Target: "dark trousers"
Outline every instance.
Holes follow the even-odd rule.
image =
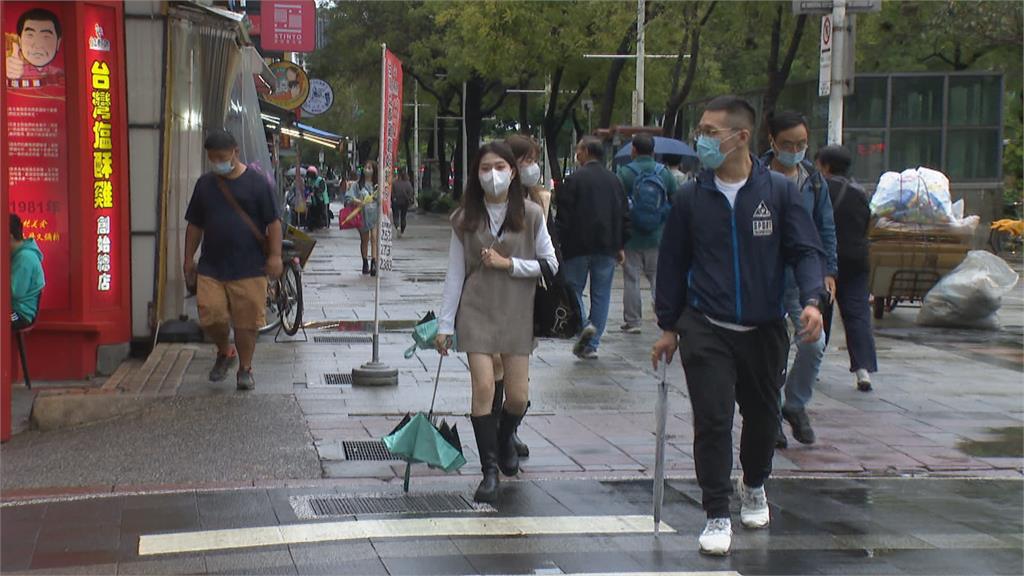
[[[854,372],[859,369],[864,369],[870,372],[877,372],[877,362],[875,345],[872,329],[872,312],[869,300],[869,271],[863,270],[844,271],[841,265],[837,280],[836,299],[845,329],[847,347],[850,359],[850,371]]]
[[[405,232],[407,221],[408,206],[393,205],[393,223],[394,227],[403,233]]]
[[[733,462],[732,430],[735,407],[737,403],[743,420],[740,447],[740,456],[744,483],[751,487],[761,486],[770,475],[780,412],[780,390],[784,382],[789,339],[783,319],[747,332],[738,332],[713,325],[699,312],[689,309],[684,314],[680,327],[680,357],[684,367],[694,420],[694,456],[697,479],[703,493],[703,506],[708,518],[728,517],[732,485],[730,479]]]

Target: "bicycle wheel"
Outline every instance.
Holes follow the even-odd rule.
[[[278,294],[280,291],[280,281],[268,281],[266,305],[266,319],[263,327],[258,330],[260,334],[268,333],[278,328],[281,323],[281,316],[278,303],[279,301]]]
[[[290,336],[295,335],[301,327],[303,308],[301,277],[301,271],[298,265],[293,261],[289,261],[285,266],[283,274],[279,282],[280,286],[280,291],[278,295],[278,305],[282,326],[285,333]]]

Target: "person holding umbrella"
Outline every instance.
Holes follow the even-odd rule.
[[[361,206],[363,218],[362,225],[359,230],[360,240],[360,250],[362,258],[362,274],[376,276],[377,272],[378,240],[375,232],[379,217],[379,176],[376,162],[371,160],[366,162],[358,179],[347,191],[345,197],[345,205],[350,206]],[[372,255],[372,260],[367,258]]]
[[[538,279],[542,273],[539,260],[543,259],[555,273],[558,268],[558,261],[539,206],[526,198],[515,156],[506,143],[492,142],[482,146],[473,161],[461,207],[453,213],[448,267],[435,345],[441,354],[447,354],[455,335],[459,351],[467,353],[472,383],[472,403],[471,416],[483,477],[473,499],[479,502],[494,502],[498,496],[499,468],[507,477],[516,475],[520,467],[514,439],[528,404],[529,357],[533,349],[533,302]],[[492,412],[495,384],[493,357],[500,354],[504,373],[505,400],[499,416]]]
[[[784,320],[783,295],[786,265],[794,267],[802,305],[800,338],[815,341],[823,329],[819,303],[824,293],[821,244],[795,185],[750,154],[756,111],[746,100],[733,96],[721,96],[708,103],[699,124],[697,150],[704,168],[696,182],[688,183],[679,194],[665,226],[659,254],[656,300],[658,323],[664,332],[652,349],[651,358],[656,371],[660,361],[670,362],[679,348],[693,413],[695,468],[708,521],[698,540],[701,553],[724,556],[730,550],[732,533],[729,507],[733,454],[732,431],[736,403],[744,420],[739,453],[744,475],[738,485],[741,498],[741,521],[748,529],[767,526],[770,519],[764,483],[770,475],[780,408],[780,388],[785,377],[789,339]]]

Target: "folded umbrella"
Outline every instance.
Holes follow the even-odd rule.
[[[430,349],[434,348],[436,338],[439,328],[438,321],[433,311],[430,311],[417,323],[413,330],[412,335],[414,344],[404,352],[404,356],[407,360],[414,355],[417,349]]]
[[[456,425],[450,425],[443,418],[438,424],[433,416],[443,359],[443,354],[439,359],[430,411],[426,414],[418,411],[415,415],[407,414],[395,429],[382,441],[392,454],[402,457],[407,463],[403,485],[404,491],[408,493],[411,471],[411,463],[416,462],[425,463],[434,468],[439,468],[447,472],[458,470],[466,463]]]
[[[665,473],[665,453],[666,431],[668,401],[667,362],[663,362],[661,378],[658,388],[658,395],[656,411],[656,446],[653,494],[653,506],[654,534],[658,535],[661,523],[664,495]]]

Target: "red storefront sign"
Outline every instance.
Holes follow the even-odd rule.
[[[7,119],[6,128],[8,167],[7,180],[9,188],[8,210],[22,218],[26,238],[34,239],[43,253],[48,283],[41,302],[42,310],[68,309],[70,305],[69,279],[71,238],[69,228],[68,183],[68,150],[65,59],[67,18],[63,4],[13,2],[4,4],[4,36],[6,111]]]
[[[261,25],[260,40],[262,49],[268,51],[297,52],[312,52],[316,48],[316,8],[314,0],[266,0],[261,7]]]
[[[80,379],[95,372],[98,346],[130,341],[130,275],[128,182],[124,55],[123,1],[93,0],[84,2],[2,2],[5,53],[3,63],[4,105],[0,110],[8,163],[0,177],[9,187],[5,206],[20,214],[44,254],[43,266],[46,279],[41,310],[32,331],[26,336],[29,366],[33,379]]]

